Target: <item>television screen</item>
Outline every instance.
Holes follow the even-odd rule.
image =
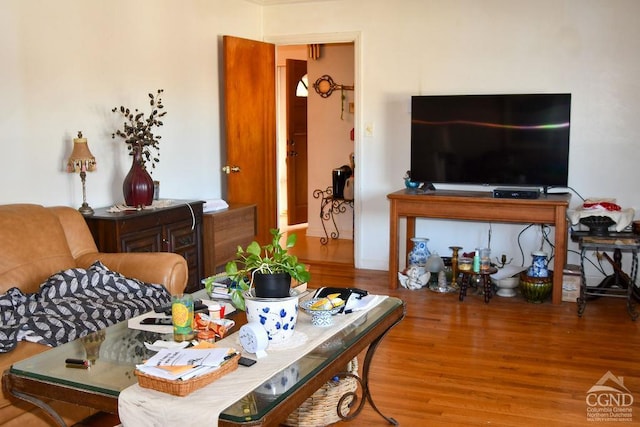
[[[571,94],[507,94],[503,95],[469,95],[413,96],[411,118],[411,180],[428,184],[446,183],[540,187],[558,186],[563,187],[568,185],[568,172]]]

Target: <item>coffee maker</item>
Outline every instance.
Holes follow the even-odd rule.
[[[347,165],[344,165],[340,167],[333,169],[332,173],[333,191],[333,197],[337,199],[344,199],[344,190],[346,183],[348,179],[352,175],[352,171],[351,167]]]

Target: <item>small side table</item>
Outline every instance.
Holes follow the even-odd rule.
[[[459,300],[463,302],[469,283],[472,276],[481,276],[481,281],[483,284],[484,295],[484,299],[485,303],[489,302],[493,294],[491,284],[490,275],[496,273],[498,270],[494,267],[490,267],[489,269],[478,272],[468,271],[461,271],[462,277],[462,282],[460,287]]]
[[[313,198],[321,200],[320,211],[320,217],[325,235],[325,237],[321,237],[320,242],[324,245],[328,243],[329,239],[329,235],[325,223],[331,221],[333,225],[333,231],[331,231],[330,236],[333,239],[339,239],[339,231],[335,219],[335,215],[342,214],[347,211],[347,207],[351,207],[352,213],[354,205],[352,200],[334,197],[332,187],[327,187],[326,190],[317,189],[313,191]]]
[[[631,319],[635,321],[638,316],[633,294],[636,286],[636,281],[638,266],[638,250],[640,247],[640,237],[626,234],[623,236],[610,235],[604,236],[581,236],[578,238],[581,251],[581,278],[580,295],[577,301],[578,316],[582,316],[586,306],[586,296],[609,296],[627,299],[627,309]],[[614,250],[614,258],[616,262],[612,262],[615,272],[615,278],[623,278],[626,280],[616,280],[613,287],[600,286],[596,287],[591,287],[587,286],[584,266],[584,262],[587,252],[595,250],[602,251]],[[628,276],[620,269],[621,251],[631,252],[632,258],[631,272]],[[609,281],[603,281],[604,284]]]

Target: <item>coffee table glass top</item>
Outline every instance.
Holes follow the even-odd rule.
[[[11,373],[57,384],[65,385],[103,394],[117,396],[121,390],[137,382],[137,378],[134,373],[135,366],[156,353],[146,349],[144,342],[153,342],[158,339],[171,339],[172,335],[165,335],[152,332],[130,329],[125,321],[109,327],[102,331],[91,334],[83,338],[64,344],[18,362],[11,367]],[[67,358],[84,359],[92,359],[92,366],[88,369],[75,369],[66,367],[65,361]]]
[[[11,367],[10,372],[17,375],[110,396],[116,398],[123,389],[138,382],[134,372],[135,366],[155,354],[144,346],[144,342],[153,342],[158,339],[171,339],[171,335],[130,329],[124,321],[81,339],[64,344],[16,363]],[[356,322],[336,334],[297,362],[269,380],[223,412],[220,417],[232,421],[245,421],[261,418],[276,405],[314,376],[324,367],[366,334],[387,316],[404,304],[400,299],[390,297],[384,300]],[[89,369],[77,369],[65,367],[66,358],[93,359],[94,364]],[[294,381],[291,387],[285,390],[273,388],[273,381],[277,381],[284,375],[291,375],[295,369]]]

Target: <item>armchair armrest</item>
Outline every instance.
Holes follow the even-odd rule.
[[[116,271],[127,277],[139,279],[145,282],[164,285],[171,294],[183,293],[188,279],[188,268],[186,260],[181,256],[174,253],[161,252],[145,253],[97,253],[82,254],[76,261],[79,268],[87,268],[98,260],[111,270]]]

